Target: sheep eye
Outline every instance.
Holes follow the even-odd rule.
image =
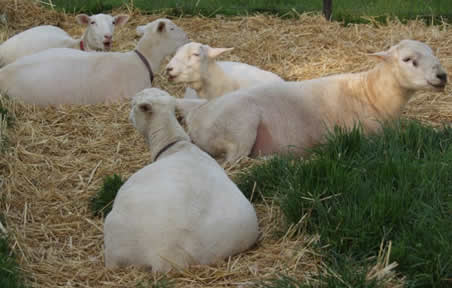
[[[93,21],[89,24],[95,24],[97,22]]]
[[[198,53],[192,53],[194,54],[192,55],[197,57],[201,55]]]
[[[114,21],[111,23],[114,25],[117,23]]]
[[[412,65],[415,67],[419,66],[418,65],[418,61],[417,61],[411,57],[406,57],[402,60],[407,63],[410,62],[412,62]]]

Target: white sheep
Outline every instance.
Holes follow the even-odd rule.
[[[232,91],[264,83],[268,83],[276,81],[280,82],[284,81],[279,76],[275,74],[244,63],[225,61],[215,61],[216,58],[223,53],[231,50],[234,48],[213,48],[209,46],[194,42],[181,46],[168,64],[166,68],[169,80],[178,83],[186,83],[195,90],[199,98],[207,99],[209,100],[220,96]],[[189,89],[185,95],[192,95]]]
[[[32,55],[26,56],[0,69],[0,91],[5,91],[10,97],[21,100],[27,103],[40,105],[77,104],[91,104],[114,101],[130,97],[142,90],[150,87],[153,76],[152,70],[157,70],[163,58],[175,52],[177,48],[188,42],[187,34],[171,21],[167,19],[157,19],[148,25],[144,34],[139,41],[134,51],[126,52],[106,52],[88,53],[74,49],[60,48],[53,48]]]
[[[110,50],[112,46],[113,37],[115,26],[123,26],[128,20],[129,16],[125,15],[120,15],[113,17],[110,15],[100,14],[89,16],[85,14],[80,14],[76,16],[78,23],[88,26],[81,39],[74,39],[66,32],[60,28],[49,25],[38,26],[24,31],[10,38],[0,45],[0,67],[11,63],[24,56],[29,55],[51,48],[73,48],[86,51],[99,50]]]
[[[417,90],[429,89],[436,91],[444,90],[448,76],[430,47],[423,43],[411,40],[404,40],[384,52],[372,54],[382,62],[368,72],[342,74],[299,82],[277,82],[236,91],[210,101],[179,99],[177,106],[185,117],[189,136],[199,147],[221,161],[233,162],[243,156],[249,155],[253,157],[290,151],[303,154],[306,149],[324,140],[325,134],[337,125],[350,129],[359,122],[365,133],[378,132],[383,121],[389,121],[398,117],[402,108]]]
[[[250,248],[258,238],[258,223],[254,208],[214,159],[194,145],[175,117],[175,98],[165,92],[155,88],[149,88],[139,93],[133,98],[130,119],[133,124],[148,142],[153,162],[132,175],[120,189],[113,204],[113,208],[106,218],[104,226],[105,262],[108,269],[130,265],[143,266],[155,272],[167,272],[173,267],[182,269],[194,264],[210,264]]]

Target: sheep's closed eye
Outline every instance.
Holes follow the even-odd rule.
[[[193,53],[192,56],[199,57],[201,55],[198,53]]]
[[[92,24],[92,25],[96,23],[95,21],[91,21],[90,24]]]

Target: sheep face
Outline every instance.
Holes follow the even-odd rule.
[[[139,46],[141,41],[142,42],[158,43],[166,52],[166,54],[171,54],[175,52],[177,48],[183,45],[189,41],[187,34],[178,26],[168,19],[161,18],[142,26],[137,27],[137,34],[142,36],[138,44]]]
[[[173,97],[166,92],[157,88],[148,88],[138,93],[132,98],[131,109],[129,116],[129,120],[138,131],[146,138],[149,131],[153,130],[152,126],[156,121],[158,116],[166,113],[167,112],[174,114],[176,102],[174,97]]]
[[[207,45],[203,45],[199,43],[192,42],[180,47],[172,59],[171,59],[166,68],[169,80],[178,83],[198,83],[204,75],[208,75],[208,64],[216,60],[215,58],[225,52],[234,49],[232,48],[213,48]]]
[[[196,82],[200,81],[200,70],[202,58],[206,58],[205,57],[202,52],[202,46],[200,43],[196,43],[192,42],[185,45],[179,48],[174,56],[170,61],[166,67],[166,70],[168,75],[168,79],[177,83],[187,83]]]
[[[129,17],[126,15],[120,15],[113,17],[109,15],[100,14],[89,16],[85,14],[77,14],[77,20],[80,24],[87,25],[86,38],[89,46],[97,50],[110,50],[112,46],[114,29],[115,29],[115,26],[119,26],[123,25],[127,22]]]
[[[447,83],[447,73],[441,65],[439,61],[435,56],[431,48],[427,44],[412,40],[404,40],[392,47],[387,51],[374,54],[376,56],[382,59],[387,63],[392,64],[392,69],[400,84],[404,88],[408,90],[422,90],[424,89],[442,91]]]

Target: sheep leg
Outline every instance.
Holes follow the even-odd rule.
[[[260,121],[260,117],[253,117],[252,119],[248,119],[248,123],[242,120],[239,120],[238,125],[233,128],[227,130],[226,137],[221,140],[217,142],[217,149],[224,155],[223,159],[218,161],[222,164],[226,164],[227,163],[231,164],[237,161],[242,157],[249,156],[256,140],[258,127]]]

